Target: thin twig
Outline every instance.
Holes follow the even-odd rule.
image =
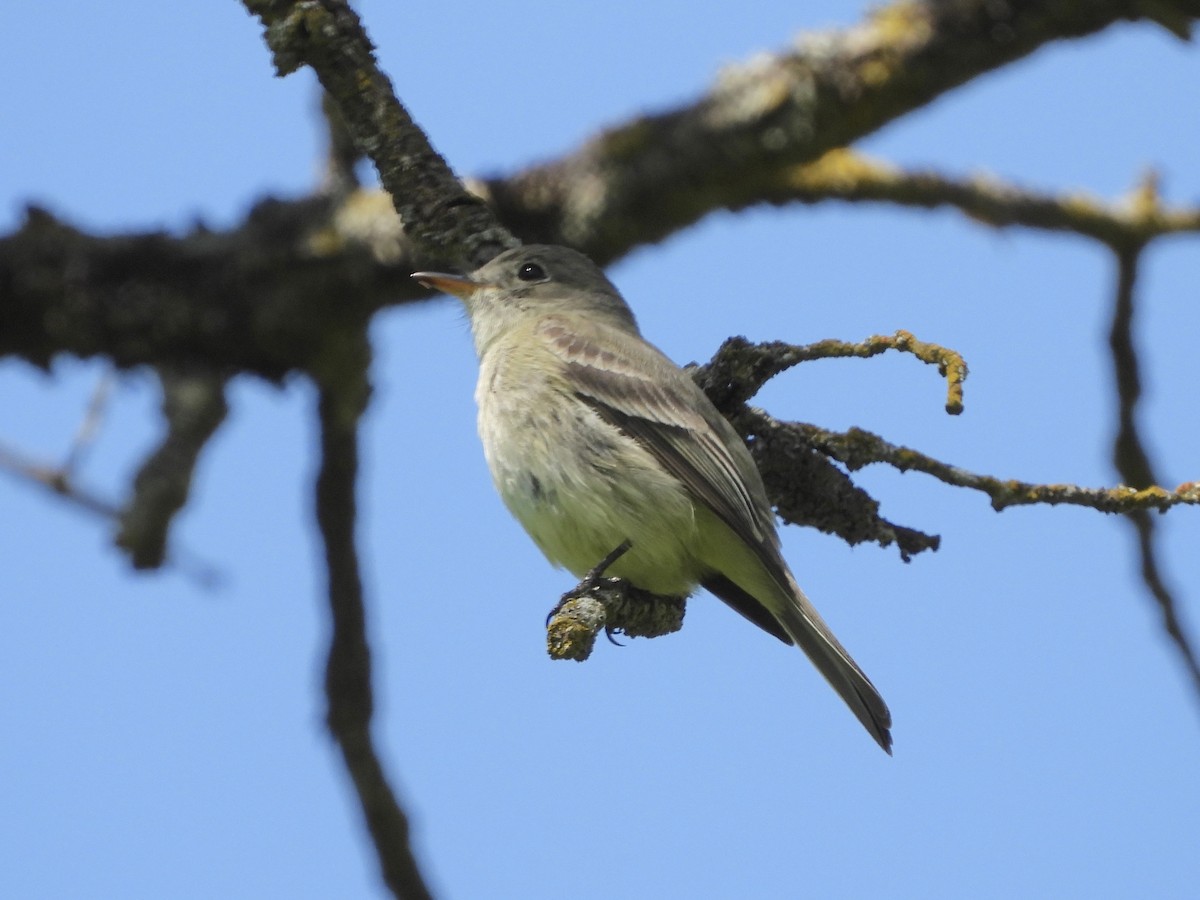
[[[37,463],[20,452],[0,445],[0,471],[5,471],[22,482],[47,490],[55,496],[88,513],[115,524],[123,514],[120,506],[79,485],[73,473],[61,466],[53,466]],[[214,565],[187,552],[186,548],[174,546],[163,560],[163,568],[172,568],[208,589],[217,587],[225,580],[222,572]]]
[[[324,169],[319,190],[341,200],[361,189],[356,168],[363,155],[346,126],[336,102],[327,92],[322,92],[321,110],[326,129],[327,146]]]
[[[114,521],[119,514],[119,506],[77,485],[68,470],[60,466],[54,466],[38,463],[16,450],[0,445],[0,471],[6,471],[18,479],[45,489],[56,496],[89,512]]]
[[[101,375],[96,384],[81,422],[61,467],[61,471],[67,476],[73,476],[82,464],[85,454],[92,448],[101,428],[115,379],[113,371],[109,369]]]

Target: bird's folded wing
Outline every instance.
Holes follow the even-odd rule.
[[[779,565],[778,541],[769,504],[755,465],[740,438],[685,372],[649,344],[602,327],[581,327],[551,318],[541,325],[538,335],[567,368],[572,388],[604,419],[633,437],[772,567]]]

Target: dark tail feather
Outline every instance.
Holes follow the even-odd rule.
[[[793,644],[793,640],[775,617],[759,600],[722,574],[717,573],[702,581],[702,587],[720,599],[751,622],[787,644]]]
[[[892,738],[890,732],[892,721],[890,711],[879,692],[842,646],[793,580],[794,602],[788,605],[780,617],[783,627],[814,664],[884,751],[891,755]]]
[[[786,643],[799,646],[885,752],[891,755],[891,715],[880,694],[832,633],[791,577],[787,579],[793,592],[787,599],[781,614],[774,614],[758,599],[725,576],[717,573],[704,580],[702,586],[759,627]]]

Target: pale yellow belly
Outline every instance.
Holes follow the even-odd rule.
[[[705,571],[697,557],[697,524],[693,502],[678,480],[664,470],[650,453],[574,398],[555,395],[532,408],[503,410],[503,415],[486,415],[481,403],[480,430],[494,481],[503,500],[550,561],[581,577],[624,541],[630,540],[632,547],[607,571],[653,593],[680,596],[692,593]]]

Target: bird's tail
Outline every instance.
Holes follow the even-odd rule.
[[[791,601],[772,611],[797,646],[802,649],[879,745],[890,755],[892,742],[890,731],[892,721],[890,712],[882,696],[840,643],[788,572]]]

